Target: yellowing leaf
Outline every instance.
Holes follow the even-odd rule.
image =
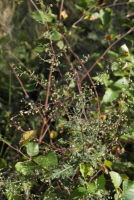
[[[108,160],[105,160],[104,162],[105,166],[109,167],[112,171],[112,162]]]
[[[90,19],[90,16],[85,16],[84,18],[85,20]]]
[[[93,168],[90,164],[86,163],[87,164],[81,163],[80,164],[80,171],[83,177],[86,177],[87,175],[92,176],[95,172]]]
[[[19,143],[21,147],[27,145],[25,144],[29,144],[27,143],[35,137],[35,132],[37,131],[33,130],[30,130],[32,131],[28,131],[24,132]]]
[[[69,16],[68,15],[66,11],[67,10],[64,10],[61,12],[61,16],[65,19]]]

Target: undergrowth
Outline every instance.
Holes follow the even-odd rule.
[[[1,50],[1,55],[10,67],[21,87],[25,96],[19,102],[19,112],[6,111],[6,107],[1,106],[2,116],[2,124],[6,124],[5,130],[2,125],[2,130],[0,138],[1,143],[0,174],[0,199],[16,200],[27,199],[53,200],[70,199],[93,200],[111,199],[120,200],[132,200],[134,195],[133,150],[134,129],[133,120],[133,101],[134,88],[133,77],[134,73],[133,64],[134,66],[133,45],[129,49],[126,44],[120,45],[119,52],[110,50],[118,42],[133,31],[133,26],[129,31],[115,37],[111,43],[112,38],[104,38],[109,41],[109,45],[103,54],[99,56],[89,70],[85,67],[85,63],[91,59],[89,55],[78,56],[74,51],[69,41],[70,32],[66,28],[61,19],[66,19],[66,11],[61,13],[63,8],[61,4],[59,21],[56,16],[52,11],[52,5],[45,5],[39,0],[39,9],[35,3],[31,2],[36,9],[31,15],[45,30],[42,38],[35,43],[32,49],[32,54],[43,64],[45,73],[39,73],[34,69],[29,69],[21,60],[16,58],[12,51],[5,52],[4,46]],[[109,62],[104,69],[101,59],[108,53],[111,57]],[[103,9],[104,15],[104,19],[101,18],[102,25],[107,25],[106,17],[110,14],[111,10]],[[30,98],[28,91],[38,91],[38,97],[34,100]],[[101,70],[95,75],[91,76],[91,70],[98,64]],[[10,62],[8,53],[16,59],[14,63]],[[70,53],[75,58],[75,62],[71,62]],[[81,5],[80,1],[76,8],[81,11]],[[86,8],[83,12],[85,17],[91,17],[86,13]],[[74,29],[81,27],[76,27],[78,21],[74,23]],[[22,78],[25,82],[20,82]]]

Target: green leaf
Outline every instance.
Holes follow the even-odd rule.
[[[113,184],[115,188],[115,189],[119,188],[120,185],[122,181],[122,178],[121,177],[117,172],[111,171],[110,174]]]
[[[42,46],[38,46],[33,49],[33,50],[39,53],[43,52],[44,51],[44,47]]]
[[[113,91],[113,90],[109,88],[110,89],[107,89],[103,97],[103,100],[101,101],[106,102],[111,102],[115,100],[119,95],[118,91]]]
[[[55,29],[51,32],[51,40],[52,40],[56,41],[61,39],[61,36],[59,32]]]
[[[96,185],[92,183],[84,182],[87,187],[87,190],[90,192],[95,193],[96,187]]]
[[[99,190],[105,190],[105,187],[106,181],[103,173],[102,175],[100,175],[97,179],[97,185]]]
[[[45,12],[42,10],[32,12],[30,16],[34,19],[43,23],[43,24],[47,22],[51,22],[53,19],[57,17],[56,15],[52,13],[51,9],[49,9],[47,13],[43,13]]]
[[[109,50],[108,53],[109,54],[113,56],[118,57],[118,54],[116,52]]]
[[[121,88],[125,88],[129,85],[129,81],[124,77],[116,81],[113,85],[113,86],[123,89]]]
[[[72,198],[80,197],[88,195],[87,194],[87,189],[84,187],[79,187],[75,189],[72,193]]]
[[[105,73],[102,73],[101,76],[99,76],[93,77],[93,79],[101,83],[101,84],[105,84],[103,85],[107,86],[109,85],[112,84],[113,81],[108,79],[110,78],[109,74]]]
[[[89,3],[90,1],[85,0],[81,0],[77,2],[79,3],[76,5],[75,5],[77,9],[84,10],[82,9],[87,9],[90,4]]]
[[[93,168],[90,164],[86,164],[82,163],[80,165],[80,171],[83,177],[85,178],[87,175],[92,176],[95,172]]]
[[[106,26],[107,25],[110,23],[111,19],[111,10],[109,9],[101,9],[100,12],[100,18],[102,22],[102,24]]]
[[[131,42],[133,41],[133,36],[129,35],[128,35],[123,38]],[[134,0],[133,1],[134,3]]]
[[[30,190],[32,186],[32,182],[30,181],[26,181],[28,182],[23,182],[22,185],[26,196],[29,196],[30,194]]]
[[[112,162],[108,160],[105,160],[104,162],[105,166],[110,167],[108,168],[112,169]]]
[[[3,139],[1,133],[0,136],[0,141],[4,140]]]
[[[7,192],[6,195],[7,199],[10,200],[21,200],[22,199],[21,196],[17,195],[15,195],[11,192]]]
[[[18,162],[15,166],[16,170],[20,172],[24,175],[30,175],[37,166],[37,165],[30,161],[26,161],[28,162]]]
[[[122,195],[123,199],[124,200],[132,200],[134,197],[134,182],[133,182],[129,180],[125,181],[123,181],[123,197]]]
[[[29,142],[26,146],[27,154],[30,156],[34,156],[38,155],[39,151],[39,145],[37,143],[33,142]]]
[[[123,181],[124,180],[125,181],[129,179],[129,177],[125,174],[120,174],[120,175]]]
[[[0,158],[0,168],[5,168],[7,166],[7,162],[2,158]]]
[[[32,18],[36,20],[44,23],[45,15],[43,11],[41,10],[37,11],[35,11],[30,14]]]
[[[64,42],[61,40],[57,42],[57,45],[61,51],[64,47]]]
[[[126,140],[134,140],[134,133],[133,131],[130,135],[130,133],[128,134],[123,135],[119,138]]]
[[[44,168],[48,170],[50,170],[50,167],[53,166],[58,165],[58,160],[56,154],[53,152],[49,152],[45,155],[41,155],[34,159],[34,162],[35,160],[38,164],[39,165]]]

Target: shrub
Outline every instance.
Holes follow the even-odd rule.
[[[63,7],[64,1],[57,1],[51,4],[38,1],[38,6],[32,1],[30,1],[35,8],[30,14],[31,18],[36,21],[45,32],[30,46],[30,54],[32,55],[29,60],[25,58],[25,50],[19,58],[11,50],[11,44],[1,46],[1,54],[3,61],[7,63],[15,76],[17,81],[9,81],[6,97],[1,98],[2,102],[1,108],[2,128],[0,139],[1,143],[0,173],[1,199],[15,200],[26,199],[84,199],[114,199],[131,200],[134,194],[133,171],[134,166],[133,161],[133,95],[134,89],[133,78],[134,72],[133,67],[134,63],[133,50],[133,38],[130,36],[134,28],[131,27],[133,20],[129,20],[128,26],[130,29],[118,35],[117,33],[112,33],[114,22],[112,6],[118,6],[124,3],[108,4],[108,6],[104,7],[105,1],[80,1],[75,5],[78,13],[82,14],[81,18],[76,20],[70,29],[68,19],[68,12]],[[106,47],[104,52],[101,55],[99,50],[91,55],[83,55],[75,52],[75,42],[71,44],[74,34],[78,31],[80,35],[85,34],[88,29],[86,24],[87,20],[100,31],[102,48]],[[45,69],[41,69],[37,66],[31,67],[32,59],[35,61],[37,58]],[[97,31],[94,36],[91,33],[89,44],[94,44],[93,40],[97,42]],[[77,34],[76,41],[85,43],[89,41],[87,38],[82,39]],[[99,72],[90,74],[97,64],[99,67]],[[18,99],[23,96],[19,90],[18,82],[19,83],[26,98]],[[111,50],[123,39],[124,43],[118,46],[118,49]],[[59,17],[55,9],[52,7],[55,5],[60,8]],[[6,86],[5,82],[7,75],[3,73],[2,83]],[[12,55],[15,60],[13,65],[8,55]],[[86,64],[89,64],[91,58],[92,66],[88,69]],[[36,93],[37,97],[33,100],[31,95]],[[16,105],[16,101],[20,101],[16,109],[12,107]],[[4,98],[8,105],[8,110],[4,104]],[[17,3],[27,3],[24,1],[16,0]],[[103,56],[108,55],[105,60]],[[69,4],[65,2],[65,7]],[[90,51],[94,51],[93,47]],[[128,4],[132,1],[123,4]]]

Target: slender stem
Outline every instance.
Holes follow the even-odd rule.
[[[25,157],[29,160],[30,160],[32,159],[21,152],[21,151],[11,145],[6,141],[3,139],[2,140],[3,142],[16,151]]]
[[[75,54],[71,47],[71,46],[64,35],[62,33],[62,36],[66,43],[69,48],[70,51],[75,57],[77,59],[79,63],[83,68],[85,70],[88,77],[93,87],[95,94],[97,98],[98,110],[98,119],[100,115],[100,104],[98,94],[96,88],[92,79],[89,73],[84,65],[80,59],[77,54]],[[81,81],[80,82],[81,84]]]
[[[39,12],[39,10],[35,3],[31,0],[29,0],[33,5],[38,12]]]
[[[62,19],[61,13],[63,8],[64,0],[61,0],[60,10],[59,15],[59,22],[61,22],[61,17]]]
[[[127,35],[133,31],[134,29],[134,25],[133,27],[119,38],[108,47],[103,53],[95,62],[91,67],[88,71],[87,69],[87,71],[80,81],[80,82],[84,82],[83,81],[89,74],[92,70],[97,64],[106,54],[112,47]]]

